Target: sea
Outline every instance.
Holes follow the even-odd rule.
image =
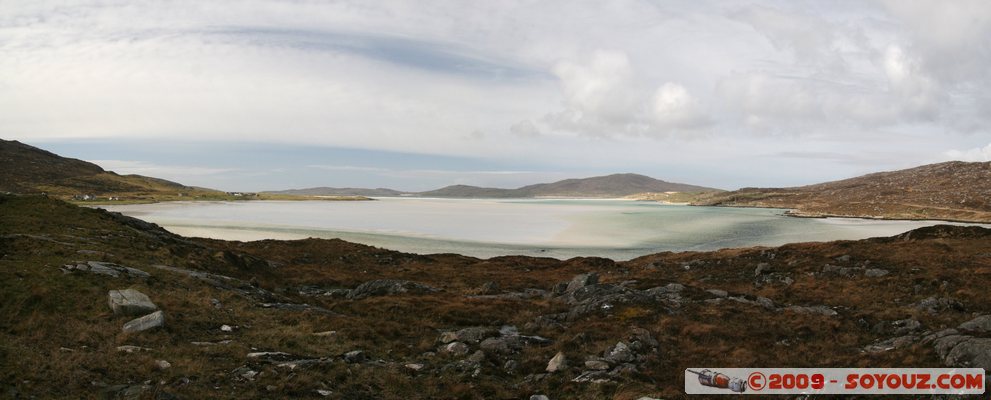
[[[155,223],[172,232],[185,236],[244,241],[271,239],[335,238],[399,251],[423,254],[454,253],[483,258],[507,255],[543,256],[564,259],[581,256],[595,256],[624,260],[664,251],[701,251],[741,247],[782,245],[787,243],[844,240],[896,235],[919,227],[951,223],[936,221],[903,221],[844,218],[799,218],[787,216],[784,209],[704,207],[626,200],[576,199],[449,199],[427,198],[377,198],[373,201],[296,201],[168,202],[151,204],[99,206],[106,209]]]

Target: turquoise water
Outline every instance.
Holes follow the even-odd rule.
[[[102,207],[156,223],[178,234],[231,240],[335,238],[413,253],[456,253],[480,257],[517,254],[563,258],[578,256],[600,256],[621,260],[662,251],[709,250],[733,247],[770,246],[796,242],[841,240],[894,235],[916,228],[941,223],[934,221],[883,221],[839,218],[817,219],[785,217],[781,209],[698,207],[618,200],[555,200],[533,199],[499,200],[469,199],[383,198],[365,202],[299,201],[183,202]]]

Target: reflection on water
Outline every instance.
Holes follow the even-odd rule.
[[[894,235],[908,230],[939,223],[934,221],[879,221],[856,219],[813,219],[784,217],[779,209],[696,207],[616,200],[567,200],[519,199],[515,200],[383,198],[376,201],[354,202],[310,201],[177,202],[141,205],[105,206],[105,208],[156,223],[178,234],[231,240],[296,239],[309,237],[336,238],[414,253],[456,253],[482,257],[515,254],[568,258],[576,256],[597,256],[626,259],[661,251],[705,250],[762,245],[769,246],[795,242],[840,240]]]

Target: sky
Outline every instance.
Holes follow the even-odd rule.
[[[723,188],[801,185],[949,160],[991,161],[991,24],[991,1],[938,1],[512,1],[80,1],[0,0],[0,138],[17,140],[122,173],[138,173],[218,189],[252,191],[321,186],[427,190],[450,184],[513,187],[568,178],[632,171],[665,180]]]

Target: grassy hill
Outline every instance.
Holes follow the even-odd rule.
[[[0,139],[0,192],[28,194],[44,194],[63,199],[85,199],[89,202],[107,202],[112,198],[114,202],[146,202],[184,200],[289,200],[318,199],[313,197],[272,194],[242,193],[230,193],[209,189],[187,186],[163,179],[138,175],[120,175],[102,168],[95,164],[76,159],[68,158],[19,142]],[[369,200],[360,196],[341,196],[334,198],[318,198],[322,200]]]
[[[799,216],[838,216],[901,219],[934,219],[979,222],[991,222],[991,162],[964,162],[954,161],[895,171],[874,173],[850,179],[792,188],[746,188],[736,191],[708,194],[699,198],[694,205],[788,208],[794,209],[793,214]]]
[[[551,183],[530,185],[515,189],[486,188],[463,185],[455,185],[432,191],[418,193],[418,195],[427,197],[502,198],[561,197],[592,198],[617,198],[647,192],[702,192],[719,191],[717,189],[685,184],[667,182],[642,175],[626,173],[578,179],[569,179]]]

